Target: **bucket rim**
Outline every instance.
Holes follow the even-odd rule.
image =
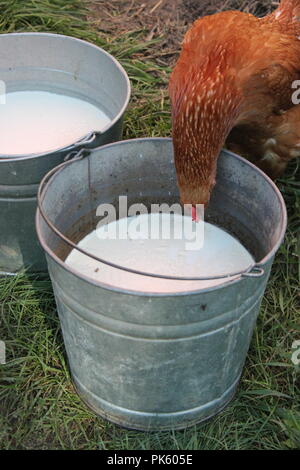
[[[100,132],[96,130],[92,129],[88,135],[93,132],[100,135],[103,134],[113,127],[123,116],[128,106],[131,96],[131,92],[132,92],[130,80],[126,71],[119,61],[111,54],[99,46],[88,41],[71,36],[62,34],[43,32],[16,32],[12,33],[6,33],[0,34],[0,41],[2,37],[9,37],[16,36],[14,37],[28,36],[52,37],[63,38],[87,45],[110,58],[117,68],[125,80],[126,84],[126,95],[125,100],[119,112],[107,125],[102,128]],[[34,159],[51,155],[69,150],[72,151],[72,146],[85,140],[87,133],[75,141],[73,141],[61,147],[48,151],[25,155],[21,154],[8,156],[0,153],[0,163],[2,162],[9,163]]]
[[[247,165],[260,174],[268,183],[272,188],[279,201],[282,211],[281,231],[280,236],[277,242],[274,246],[272,250],[261,260],[255,263],[255,266],[260,267],[264,266],[277,252],[281,245],[284,239],[287,228],[288,222],[287,210],[285,202],[283,197],[278,187],[270,177],[254,164],[249,161],[243,157],[225,148],[222,148],[219,155],[222,153],[228,154]],[[127,144],[133,142],[157,141],[168,142],[173,142],[173,139],[170,137],[144,137],[138,138],[124,140],[107,144],[103,146],[97,148],[91,149],[90,154],[95,153],[100,150],[119,145]]]
[[[104,289],[124,294],[148,297],[169,297],[201,294],[207,292],[223,288],[241,281],[252,276],[245,276],[241,273],[229,278],[224,277],[224,282],[211,287],[200,289],[189,290],[177,292],[167,292],[163,293],[153,292],[145,292],[138,290],[123,289],[91,278],[81,273],[75,269],[69,266],[56,255],[48,246],[41,235],[40,226],[40,222],[43,218],[39,209],[37,207],[36,218],[36,229],[39,241],[42,247],[47,254],[66,271],[70,273],[79,279]],[[253,168],[256,171],[265,179],[272,188],[278,199],[282,210],[282,217],[280,235],[276,243],[270,252],[261,260],[255,263],[254,267],[262,268],[268,264],[276,254],[284,239],[287,227],[287,209],[282,195],[275,183],[261,170],[253,164],[244,158],[224,148],[222,148],[220,153],[224,152],[230,155]],[[103,149],[104,151],[112,147],[126,145],[133,143],[153,142],[172,143],[172,138],[168,137],[145,137],[123,140],[108,144],[89,150],[89,154],[93,154]],[[53,176],[65,169],[62,166]]]

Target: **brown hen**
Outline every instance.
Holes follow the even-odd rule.
[[[251,160],[273,178],[279,176],[284,170],[289,160],[300,155],[300,105],[294,104],[292,97],[297,98],[297,89],[293,88],[299,86],[295,81],[300,79],[300,0],[282,0],[277,10],[270,15],[260,19],[252,15],[236,11],[223,12],[197,20],[186,34],[179,59],[171,75],[169,87],[172,109],[174,152],[178,183],[183,204],[208,204],[215,181],[217,158],[226,140],[229,148]]]

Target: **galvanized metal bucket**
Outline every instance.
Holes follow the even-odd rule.
[[[39,240],[45,250],[56,299],[67,353],[75,386],[83,400],[98,414],[125,427],[144,430],[180,429],[211,417],[223,409],[232,398],[238,385],[274,256],[282,241],[286,230],[286,209],[278,189],[261,171],[243,159],[227,151],[222,152],[219,159],[217,182],[206,217],[228,230],[240,239],[253,255],[257,263],[252,271],[240,275],[234,280],[224,279],[218,287],[181,292],[173,295],[123,290],[90,279],[66,265],[64,261],[71,249],[71,245],[84,237],[97,224],[96,209],[100,203],[117,203],[119,195],[128,195],[128,204],[142,202],[147,205],[157,202],[170,204],[179,201],[173,159],[173,148],[171,139],[139,139],[108,145],[94,150],[85,158],[64,165],[45,178],[42,184],[36,222]]]
[[[0,275],[12,274],[24,268],[31,272],[39,273],[48,270],[45,257],[36,237],[34,220],[36,209],[36,193],[42,177],[52,168],[64,161],[65,157],[78,148],[84,147],[95,147],[121,139],[123,116],[130,97],[130,84],[125,71],[113,57],[100,48],[81,40],[60,35],[41,33],[0,34],[0,80],[6,84],[6,92],[32,90],[52,91],[84,99],[95,105],[99,104],[111,119],[110,123],[99,133],[91,129],[91,134],[82,137],[79,142],[71,142],[68,146],[40,155],[22,155],[11,157],[0,154]]]

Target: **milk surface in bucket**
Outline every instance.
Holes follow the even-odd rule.
[[[177,214],[143,214],[128,219],[124,218],[93,231],[80,241],[78,246],[85,251],[117,265],[143,272],[175,277],[190,277],[211,278],[245,271],[256,263],[254,259],[241,243],[227,232],[216,226],[209,223],[203,222],[203,246],[198,249],[190,249],[191,234],[184,232],[180,239],[164,239],[162,235],[157,239],[151,238],[151,227],[155,229],[162,221],[170,222],[170,226],[180,226],[190,218]],[[172,293],[203,289],[216,286],[236,277],[231,277],[197,281],[173,280],[144,276],[108,266],[93,259],[73,248],[66,260],[66,264],[90,278],[117,288],[153,293]],[[115,239],[114,234],[120,230],[123,234],[124,224],[128,229],[128,221],[140,224],[140,233],[135,239],[129,236],[125,239]]]
[[[0,126],[1,130],[0,149],[0,155],[24,155],[50,152],[64,147],[76,142],[92,131],[101,131],[111,120],[100,108],[84,100],[77,98],[47,91],[18,91],[6,93],[4,102],[0,106]]]

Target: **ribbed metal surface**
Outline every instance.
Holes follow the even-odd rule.
[[[284,204],[278,190],[260,171],[240,158],[224,150],[219,159],[217,184],[207,216],[238,235],[255,256],[264,273],[261,277],[241,277],[216,288],[173,295],[153,294],[120,290],[89,280],[63,263],[67,251],[61,250],[59,241],[37,212],[37,229],[40,240],[46,252],[71,371],[76,388],[83,399],[95,412],[122,426],[143,430],[180,429],[213,416],[223,408],[234,395],[241,374],[275,253],[283,239],[286,226],[286,214]],[[127,189],[129,201],[154,203],[153,196],[161,202],[177,202],[178,196],[173,161],[172,142],[168,139],[141,139],[111,145],[92,151],[89,162],[92,178],[90,185],[93,195],[91,200],[85,180],[87,173],[87,159],[73,163],[59,171],[46,186],[42,203],[46,213],[63,233],[74,233],[74,240],[85,234],[84,215],[93,204],[93,211],[101,201],[112,202]],[[72,228],[78,219],[78,231]],[[59,203],[63,190],[65,200]],[[66,182],[62,191],[62,181]]]
[[[6,83],[6,92],[37,89],[64,93],[83,98],[101,106],[111,118],[112,122],[104,131],[102,135],[97,135],[89,147],[97,147],[120,139],[122,132],[123,115],[130,95],[130,87],[127,75],[115,59],[101,49],[83,41],[64,36],[39,33],[0,34],[0,57],[1,79]],[[11,157],[0,154],[0,274],[12,274],[24,268],[37,273],[47,271],[47,266],[45,257],[36,237],[34,220],[36,209],[36,196],[38,185],[45,174],[51,169],[62,162],[73,147],[72,143],[67,148],[41,155]]]

